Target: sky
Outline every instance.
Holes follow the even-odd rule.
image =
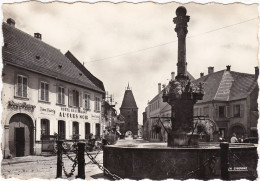
[[[172,20],[176,17],[175,10],[181,4],[175,3],[158,4],[150,2],[134,4],[130,3],[122,3],[116,4],[107,2],[91,3],[78,2],[74,3],[64,3],[60,2],[44,3],[33,1],[18,3],[6,3],[2,5],[3,21],[12,17],[16,22],[17,28],[31,35],[37,32],[42,33],[42,40],[60,50],[64,54],[69,50],[93,74],[103,82],[106,90],[113,95],[116,102],[116,109],[119,111],[128,82],[132,90],[139,110],[138,121],[142,124],[142,113],[150,100],[158,94],[158,83],[167,84],[171,76],[171,72],[177,72],[177,36],[174,30],[175,26]],[[225,5],[213,3],[203,4],[189,3],[184,5],[190,18],[186,43],[186,54],[188,65],[187,69],[195,78],[199,78],[201,72],[207,74],[209,66],[213,66],[216,72],[225,69],[227,65],[231,65],[231,70],[234,71],[254,74],[254,67],[258,65],[258,54],[259,44],[257,35],[259,30],[258,4],[247,5],[240,3],[236,3]]]

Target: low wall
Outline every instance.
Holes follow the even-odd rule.
[[[104,147],[104,167],[108,169],[112,173],[124,178],[135,179],[142,179],[147,178],[157,180],[168,179],[166,178],[183,179],[193,178],[202,179],[208,179],[221,178],[220,165],[220,147],[204,148],[171,148],[167,147],[163,148],[162,147],[156,148],[141,148],[134,146],[121,146],[114,145]],[[255,179],[258,158],[257,153],[256,146],[230,147],[229,161],[230,163],[230,170],[229,174],[231,179],[247,178],[248,179]],[[248,167],[247,171],[236,170],[239,167]],[[239,158],[239,162],[235,157],[234,155]],[[240,161],[243,165],[239,164]]]

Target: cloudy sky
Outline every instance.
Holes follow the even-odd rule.
[[[177,38],[172,20],[175,16],[175,10],[180,5],[176,3],[158,4],[149,2],[136,4],[130,3],[115,4],[106,2],[92,4],[86,3],[63,3],[57,2],[53,3],[26,2],[18,3],[2,4],[3,19],[12,18],[16,21],[16,27],[29,34],[37,32],[42,34],[43,41],[59,49],[64,53],[71,51],[85,66],[91,72],[103,82],[107,91],[115,96],[117,110],[121,105],[125,89],[129,81],[139,109],[139,122],[142,123],[142,113],[150,100],[158,93],[158,83],[166,84],[172,71],[176,72],[177,54]],[[188,70],[195,78],[199,77],[200,72],[207,74],[207,66],[214,66],[215,71],[223,70],[227,65],[231,65],[231,70],[254,74],[254,67],[258,65],[258,40],[257,36],[259,23],[258,16],[258,5],[244,5],[240,3],[225,5],[209,3],[205,5],[190,3],[185,5],[190,19],[187,38],[187,54]]]

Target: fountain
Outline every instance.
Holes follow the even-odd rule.
[[[137,179],[142,179],[146,178],[150,179],[159,180],[170,178],[179,179],[186,179],[191,178],[204,179],[225,178],[221,177],[224,172],[229,170],[229,179],[237,179],[241,178],[254,179],[258,176],[254,174],[248,175],[244,173],[255,173],[256,171],[258,157],[255,144],[228,144],[229,148],[224,155],[220,150],[219,143],[198,144],[198,135],[194,134],[193,113],[193,107],[197,100],[203,99],[203,84],[193,85],[187,74],[186,49],[186,36],[188,32],[187,27],[190,17],[186,15],[187,11],[185,7],[182,6],[177,8],[176,13],[177,17],[172,20],[176,25],[175,31],[178,37],[178,52],[177,75],[175,79],[173,78],[164,89],[163,96],[163,101],[171,105],[172,109],[171,122],[172,120],[172,130],[169,132],[167,145],[163,143],[140,143],[133,141],[129,142],[117,142],[120,144],[105,146],[103,159],[104,167],[108,169],[111,173],[115,174],[122,178]],[[228,160],[224,165],[223,158],[229,159],[230,165],[228,165]],[[239,172],[234,168],[242,168],[245,169]],[[238,160],[244,165],[238,165]],[[230,159],[236,157],[237,159]]]

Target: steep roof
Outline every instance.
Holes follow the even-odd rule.
[[[121,107],[120,108],[120,109],[125,108],[138,108],[133,95],[132,90],[131,91],[128,87],[125,91],[124,97],[122,103]]]
[[[3,61],[9,64],[23,68],[32,71],[40,73],[47,76],[51,77],[90,89],[101,93],[105,92],[97,86],[80,70],[65,56],[59,50],[28,34],[6,23],[3,23],[2,30],[3,28],[4,45],[2,49],[2,53]]]
[[[242,99],[247,98],[247,97],[257,85],[258,85],[254,75],[253,74],[249,74],[231,71],[223,70],[213,73],[209,74],[193,81],[194,84],[198,84],[200,82],[205,82],[205,86],[204,88],[205,93],[203,98],[204,99],[197,102],[199,103],[206,102],[215,100],[220,101],[229,101]]]
[[[101,81],[92,74],[86,69],[84,65],[82,65],[74,55],[69,51],[64,55],[72,62],[72,63],[86,75],[94,84],[102,90],[105,91],[105,89],[102,81]]]

